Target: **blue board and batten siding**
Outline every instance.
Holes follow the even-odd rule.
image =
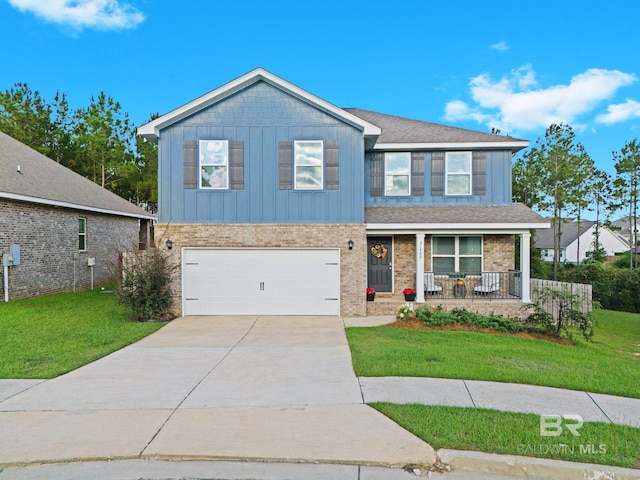
[[[496,205],[511,204],[512,200],[511,165],[512,152],[508,150],[501,150],[497,151],[486,151],[486,162],[485,193],[481,195],[432,195],[431,183],[432,171],[431,152],[424,152],[424,195],[383,196],[371,196],[371,153],[366,153],[365,166],[365,206],[388,206],[392,205],[399,206],[436,205]]]
[[[175,223],[364,223],[364,138],[361,130],[265,82],[259,82],[162,130],[159,145],[159,221]],[[281,190],[279,182],[279,142],[296,140],[320,140],[339,143],[339,188],[335,190]],[[234,190],[184,189],[183,148],[185,141],[225,140],[242,142],[244,151],[244,188]]]

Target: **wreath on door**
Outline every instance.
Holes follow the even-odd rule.
[[[385,258],[387,254],[387,249],[384,244],[375,244],[371,249],[371,254],[376,257],[379,258]]]

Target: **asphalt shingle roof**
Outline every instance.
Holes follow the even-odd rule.
[[[579,234],[581,235],[594,225],[595,221],[590,221],[582,220],[580,223],[580,229],[578,232],[578,222],[564,219],[562,221],[560,247],[564,248],[568,246],[578,238]],[[554,248],[554,233],[553,228],[536,230],[536,234],[535,243],[538,248]],[[553,227],[553,221],[550,218],[549,221]]]
[[[515,203],[508,205],[465,205],[443,206],[374,206],[365,208],[365,223],[370,224],[458,224],[462,225],[483,224],[544,224],[549,222],[524,204]]]
[[[60,203],[84,210],[108,211],[116,214],[141,218],[153,218],[150,214],[124,199],[52,160],[0,131],[0,197],[20,196],[30,198],[39,203],[51,204]]]
[[[381,128],[382,132],[377,141],[379,143],[453,143],[526,142],[513,137],[475,131],[391,115],[355,108],[344,108],[344,110],[360,118]]]

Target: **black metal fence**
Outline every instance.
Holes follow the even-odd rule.
[[[473,300],[486,299],[490,300],[497,299],[522,299],[522,276],[520,271],[511,270],[506,272],[485,272],[473,274],[465,273],[443,273],[425,272],[425,298],[428,300],[433,297],[448,299],[464,299]]]

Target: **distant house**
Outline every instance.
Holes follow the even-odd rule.
[[[4,264],[0,278],[1,291],[11,299],[15,299],[90,288],[91,284],[100,285],[110,280],[110,265],[117,264],[120,252],[146,247],[149,241],[149,229],[153,217],[138,207],[1,132],[0,133],[0,256],[8,267],[6,285],[4,278]]]
[[[171,257],[179,267],[173,285],[175,308],[184,315],[329,315],[358,316],[375,313],[380,299],[399,297],[406,288],[415,289],[416,302],[455,300],[475,309],[497,297],[510,300],[486,306],[492,312],[508,308],[517,314],[529,300],[529,264],[530,228],[548,227],[549,223],[524,205],[512,202],[511,154],[529,145],[528,141],[353,108],[338,107],[262,69],[258,68],[138,128],[138,134],[159,144],[159,244],[164,250],[167,239],[172,247]],[[521,263],[516,266],[515,237],[520,238]],[[373,303],[366,300],[366,288],[374,288],[377,296]],[[456,287],[465,278],[464,290]]]
[[[559,260],[562,262],[579,263],[588,258],[588,253],[594,250],[595,232],[595,221],[581,221],[578,228],[578,222],[569,220],[563,220],[561,228],[560,249]],[[600,236],[599,241],[608,256],[614,256],[629,250],[629,245],[619,236],[608,228],[601,226],[599,232]],[[536,229],[535,246],[541,250],[541,258],[546,261],[552,262],[554,257],[554,229]]]
[[[640,219],[637,219],[637,223],[638,229],[634,231],[632,225],[633,221],[633,217],[625,216],[619,219],[612,222],[612,230],[619,236],[625,239],[629,244],[633,243],[634,238],[637,243],[640,239],[640,232],[637,230],[640,230]]]

